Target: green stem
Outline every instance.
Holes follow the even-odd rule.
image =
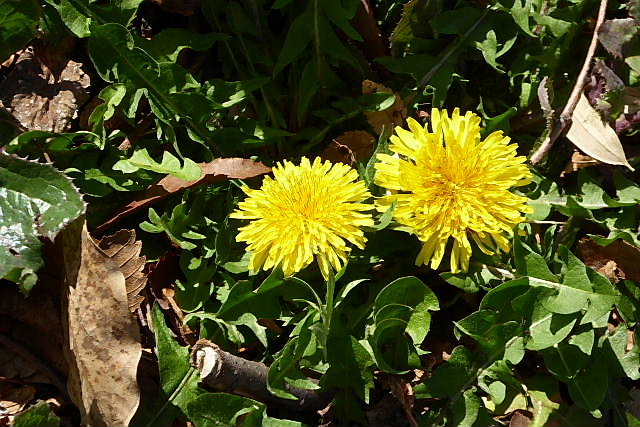
[[[330,331],[331,322],[334,305],[335,281],[335,277],[333,272],[331,268],[329,268],[329,276],[326,283],[326,294],[325,303],[322,308],[323,326],[323,349],[325,360],[327,360],[327,344]]]

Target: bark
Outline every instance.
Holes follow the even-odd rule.
[[[313,390],[301,389],[289,386],[287,388],[288,392],[296,396],[296,400],[285,399],[273,395],[267,388],[267,380],[269,367],[262,363],[244,359],[224,351],[215,344],[205,339],[200,339],[193,347],[191,351],[191,364],[199,370],[202,383],[205,387],[213,390],[248,397],[266,404],[271,407],[276,407],[289,413],[297,414],[297,418],[308,418],[310,413],[317,417],[317,412],[327,406],[331,400],[329,396]]]

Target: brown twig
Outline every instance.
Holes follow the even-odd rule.
[[[298,398],[296,400],[284,399],[274,395],[267,389],[267,380],[269,367],[262,363],[244,359],[224,351],[215,344],[205,339],[200,339],[191,350],[191,364],[199,370],[203,386],[214,390],[244,396],[281,409],[292,414],[296,414],[298,418],[306,419],[316,417],[318,411],[327,406],[330,401],[330,396],[315,391],[288,386],[287,391]]]
[[[588,50],[582,67],[568,101],[550,133],[530,159],[531,164],[536,165],[541,161],[551,148],[555,142],[564,132],[571,123],[573,113],[577,105],[587,80],[587,75],[591,67],[591,63],[598,43],[598,33],[605,17],[607,6],[607,0],[601,0],[599,10],[590,45]]]

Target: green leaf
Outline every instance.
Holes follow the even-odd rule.
[[[17,427],[58,427],[60,424],[60,418],[53,413],[48,403],[43,401],[40,401],[15,417],[12,426]]]
[[[322,387],[327,390],[333,389],[343,391],[346,389],[351,391],[356,394],[361,401],[369,403],[370,392],[374,387],[373,371],[375,366],[375,363],[371,355],[363,345],[353,336],[342,336],[335,338],[331,337],[328,343],[328,356],[329,368],[321,380]]]
[[[129,159],[123,159],[117,162],[113,167],[114,170],[122,171],[124,173],[132,173],[136,172],[140,169],[148,170],[163,174],[170,174],[186,181],[193,181],[199,179],[202,175],[202,171],[199,165],[187,158],[183,159],[184,163],[182,166],[179,160],[174,155],[167,151],[164,152],[161,162],[157,162],[151,157],[146,148],[143,148],[135,151]]]
[[[564,381],[567,382],[576,376],[580,370],[584,368],[588,362],[595,342],[595,334],[593,329],[589,326],[583,327],[583,331],[573,335],[569,339],[543,351],[545,365],[549,371]]]
[[[153,57],[156,61],[163,62],[175,62],[180,52],[187,48],[196,51],[204,51],[208,49],[217,41],[226,40],[230,36],[219,33],[195,33],[182,28],[169,28],[161,31],[153,36],[150,40],[142,38],[136,38],[137,44]]]
[[[388,129],[384,128],[379,137],[374,151],[366,165],[363,177],[364,180],[367,185],[367,187],[371,189],[374,185],[376,169],[375,168],[375,164],[377,161],[377,155],[383,153],[387,154],[391,151],[388,148],[389,142],[389,138],[392,133],[392,129]]]
[[[198,387],[199,376],[196,369],[189,364],[189,349],[179,345],[166,324],[163,313],[158,305],[154,304],[151,315],[155,332],[156,343],[158,354],[158,364],[160,376],[160,383],[162,394],[154,411],[148,415],[149,419],[143,423],[148,426],[162,425],[161,420],[168,422],[164,417],[177,406],[183,413],[187,413],[189,403],[195,400],[200,395],[205,392]],[[136,424],[142,424],[141,420]]]
[[[636,183],[628,179],[621,173],[615,170],[614,175],[614,182],[619,203],[622,204],[636,205],[640,200],[640,187]]]
[[[92,26],[111,22],[127,25],[131,22],[138,7],[142,0],[113,0],[105,4],[99,4],[90,0],[44,0],[58,11],[63,22],[77,37],[82,38],[90,36],[93,30]]]
[[[481,15],[481,10],[477,8],[467,7],[463,7],[457,9],[445,11],[439,14],[432,19],[431,24],[435,31],[444,34],[451,34],[462,35],[477,22]]]
[[[50,165],[37,163],[0,153],[0,228],[0,277],[16,282],[20,285],[23,293],[27,294],[37,281],[36,271],[44,264],[40,254],[42,246],[40,236],[52,241],[60,230],[84,213],[85,205],[80,194],[68,178]]]
[[[438,2],[431,0],[413,0],[408,2],[404,3],[401,17],[391,35],[390,40],[393,45],[400,43],[408,43],[417,37],[421,37],[429,35],[430,27],[423,24],[431,20],[441,6]]]
[[[313,15],[312,10],[306,10],[295,18],[290,26],[285,40],[273,70],[273,75],[278,74],[283,68],[294,60],[304,52],[313,37],[312,29],[314,28]]]
[[[35,0],[0,0],[0,62],[2,62],[11,55],[20,49],[33,38],[35,37],[39,16],[41,12],[39,2]]]
[[[287,390],[287,385],[290,385],[301,388],[316,389],[320,387],[311,381],[304,375],[300,369],[299,363],[309,348],[316,345],[316,340],[311,330],[311,326],[319,320],[319,313],[315,310],[310,310],[298,325],[299,335],[290,339],[274,360],[269,369],[267,386],[270,392],[279,397],[286,399],[296,399],[296,397]]]
[[[586,311],[580,322],[582,324],[596,321],[608,314],[612,307],[619,299],[619,294],[606,278],[586,266],[565,247],[561,246],[558,250],[559,257],[563,263],[563,279],[561,283],[530,277],[529,282],[530,286],[546,289],[541,296],[541,304],[551,313],[566,314],[577,313],[581,311]]]
[[[394,93],[388,92],[376,92],[363,95],[359,98],[359,102],[365,105],[364,110],[369,111],[383,111],[389,108],[396,102],[396,97]]]
[[[451,425],[463,427],[472,426],[478,417],[478,413],[483,404],[475,389],[471,388],[463,391],[461,398],[457,399],[452,408],[452,414]]]
[[[323,0],[319,5],[330,21],[346,34],[351,39],[362,42],[363,40],[362,36],[353,28],[349,21],[355,16],[355,7],[350,12],[344,8],[342,4],[342,0]]]
[[[637,380],[640,379],[640,348],[636,342],[631,350],[627,350],[628,336],[629,330],[626,324],[623,323],[618,326],[615,332],[611,335],[607,336],[605,345],[610,348],[612,357],[619,366],[626,376],[633,380]],[[612,367],[615,363],[611,363]]]
[[[576,405],[588,411],[594,411],[598,409],[607,395],[608,388],[608,371],[603,357],[597,356],[591,359],[591,364],[568,383],[569,394]]]
[[[317,39],[315,43],[319,43],[320,50],[327,55],[341,60],[349,64],[358,71],[362,70],[356,54],[359,51],[352,50],[346,47],[345,46],[334,32],[329,22],[323,15],[320,14],[315,17],[317,24],[318,33],[314,34]]]
[[[473,360],[473,356],[470,350],[463,346],[456,346],[453,351],[450,358],[436,369],[431,376],[424,382],[414,387],[415,397],[419,399],[426,398],[439,398],[452,397],[464,389],[474,375],[472,366]]]
[[[556,276],[550,271],[543,256],[537,253],[517,236],[514,239],[513,249],[514,259],[517,273],[522,276],[528,276],[553,282],[557,282],[558,280]]]
[[[204,393],[188,403],[186,412],[191,421],[198,427],[225,427],[237,425],[238,417],[254,413],[262,413],[267,408],[264,404],[245,397],[223,393]]]
[[[485,352],[492,357],[498,357],[514,340],[514,338],[521,334],[522,329],[518,322],[512,321],[508,321],[503,323],[499,321],[499,314],[491,310],[479,310],[459,321],[454,323],[458,329],[478,342],[480,348]]]
[[[383,370],[394,372],[405,370],[409,367],[409,355],[413,351],[403,336],[405,331],[411,339],[414,345],[420,345],[426,336],[429,330],[431,316],[429,311],[439,310],[439,304],[436,296],[422,281],[415,277],[403,277],[394,281],[381,290],[376,299],[373,307],[374,325],[369,334],[369,338],[378,366]]]
[[[541,350],[552,346],[559,343],[567,337],[577,322],[579,314],[554,314],[545,309],[541,303],[533,307],[533,311],[529,331],[531,335],[531,339],[527,344],[527,349],[534,350]]]
[[[135,114],[138,103],[143,95],[148,99],[153,112],[159,120],[158,135],[175,142],[176,132],[173,126],[179,123],[184,123],[192,140],[202,143],[207,142],[207,147],[214,147],[211,140],[211,133],[206,126],[211,117],[211,111],[220,106],[204,94],[198,82],[183,68],[177,64],[169,62],[158,62],[148,53],[135,45],[133,36],[126,27],[115,23],[109,23],[92,28],[92,34],[88,46],[89,55],[98,73],[105,81],[125,83],[129,91],[134,94],[130,101],[130,110],[127,114],[131,116]]]
[[[507,40],[499,50],[499,45],[495,31],[492,29],[487,32],[485,38],[482,42],[476,42],[476,46],[481,52],[486,62],[497,71],[503,73],[504,71],[501,65],[497,63],[497,58],[498,58],[508,52],[514,44],[517,38],[517,32],[514,36]]]

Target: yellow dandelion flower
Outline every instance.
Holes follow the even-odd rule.
[[[260,189],[243,188],[248,198],[238,204],[238,209],[232,213],[231,218],[251,220],[249,224],[240,228],[236,240],[249,244],[247,249],[251,254],[250,271],[265,270],[280,266],[286,276],[292,275],[309,265],[316,256],[323,276],[328,279],[331,266],[336,272],[343,267],[351,250],[347,242],[363,249],[366,239],[361,227],[374,225],[372,215],[364,212],[371,209],[373,205],[360,203],[371,196],[363,182],[359,181],[357,172],[349,166],[339,163],[333,164],[328,161],[323,162],[317,157],[312,164],[305,156],[298,167],[287,160],[273,168],[274,178],[266,177]]]
[[[417,265],[430,263],[434,269],[440,266],[449,237],[454,239],[450,262],[451,272],[467,271],[471,253],[470,236],[484,253],[491,254],[498,248],[508,252],[514,226],[523,221],[525,213],[530,212],[526,198],[511,193],[509,189],[530,183],[531,174],[525,162],[526,158],[516,154],[517,145],[499,131],[481,139],[480,117],[468,111],[463,117],[456,107],[451,118],[445,110],[432,109],[430,131],[411,118],[407,120],[410,131],[396,126],[396,135],[391,136],[390,150],[395,154],[378,154],[376,166],[376,183],[391,191],[379,201],[378,209],[383,212],[395,201],[394,219],[405,230],[416,234],[424,244],[416,260]]]

